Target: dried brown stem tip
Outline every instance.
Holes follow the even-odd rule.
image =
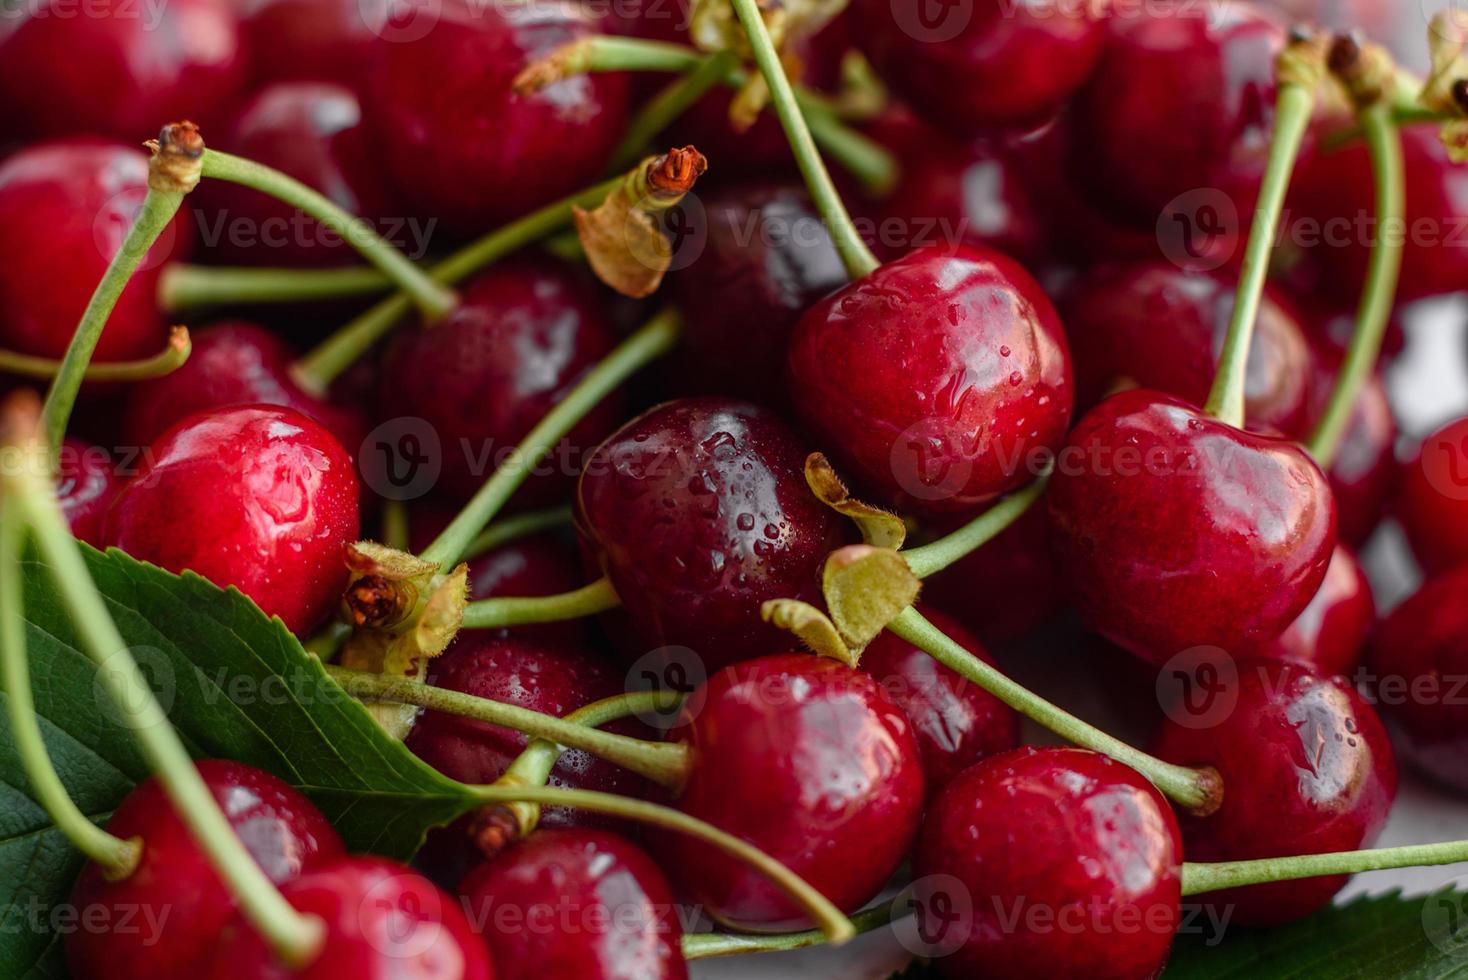
[[[672,150],[650,163],[647,178],[649,189],[655,194],[662,197],[680,197],[688,193],[697,181],[708,169],[708,159],[691,145]]]
[[[19,446],[32,444],[39,440],[42,405],[40,396],[31,388],[23,388],[12,393],[0,403],[0,446]]]
[[[182,121],[164,126],[158,138],[145,144],[153,154],[150,166],[149,189],[157,192],[187,194],[198,184],[202,170],[202,158],[205,151],[205,145],[199,128],[191,121]]]
[[[526,66],[515,78],[512,83],[513,91],[522,96],[534,94],[551,85],[570,77],[587,72],[593,47],[588,38],[565,44]]]
[[[403,591],[383,576],[375,575],[366,575],[352,583],[344,595],[344,601],[350,621],[358,628],[370,627],[379,628],[388,626],[400,620],[403,614]]]
[[[1338,76],[1345,76],[1357,70],[1360,64],[1362,53],[1360,41],[1354,34],[1339,34],[1332,40],[1328,56],[1328,66],[1331,72]]]
[[[480,810],[473,818],[469,836],[485,860],[491,860],[521,837],[520,822],[510,805],[498,804]]]
[[[1380,45],[1364,42],[1358,35],[1342,33],[1334,36],[1326,60],[1330,71],[1345,87],[1352,101],[1358,109],[1376,104],[1389,95],[1396,84],[1397,74],[1396,66],[1389,52]]]

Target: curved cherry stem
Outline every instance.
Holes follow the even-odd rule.
[[[572,520],[572,510],[569,504],[537,511],[530,511],[508,517],[493,523],[476,537],[465,552],[465,559],[474,558],[527,537],[568,526]]]
[[[633,119],[612,157],[611,170],[616,171],[625,170],[643,157],[653,140],[715,86],[720,85],[738,63],[733,52],[719,51],[704,57],[695,67],[656,94]]]
[[[171,263],[163,269],[159,280],[158,301],[160,308],[176,312],[219,306],[303,302],[377,295],[393,287],[392,281],[376,268],[369,266],[317,269],[204,266],[182,263]]]
[[[14,747],[34,796],[54,824],[79,852],[100,867],[108,881],[124,880],[136,869],[143,846],[138,838],[124,840],[103,830],[77,807],[55,769],[46,746],[35,707],[27,658],[20,548],[26,527],[22,519],[9,513],[13,505],[0,504],[0,662]]]
[[[1166,763],[1129,745],[1043,699],[972,654],[946,635],[913,608],[908,608],[887,626],[891,632],[924,650],[945,666],[978,685],[1023,715],[1077,745],[1099,752],[1133,768],[1148,778],[1171,800],[1191,812],[1203,816],[1214,812],[1222,801],[1223,787],[1217,771],[1210,769],[1197,769]]]
[[[1330,469],[1346,435],[1360,391],[1375,369],[1390,320],[1401,271],[1405,242],[1405,168],[1401,135],[1392,120],[1390,103],[1383,101],[1361,109],[1360,116],[1373,169],[1376,194],[1376,234],[1357,317],[1357,326],[1323,416],[1307,446],[1322,468]]]
[[[926,578],[947,568],[990,541],[1011,526],[1042,498],[1049,483],[1050,474],[1046,473],[1021,490],[1012,494],[963,527],[927,545],[905,550],[900,552],[917,578]]]
[[[350,694],[361,700],[412,705],[508,728],[536,738],[550,739],[561,745],[582,750],[627,769],[674,791],[683,785],[692,761],[689,747],[680,743],[654,742],[606,732],[518,706],[440,688],[409,679],[327,665],[324,670]]]
[[[565,437],[588,412],[643,367],[672,350],[681,333],[681,322],[676,312],[670,309],[660,313],[626,339],[589,373],[538,423],[442,533],[420,556],[439,565],[442,572],[448,572],[463,556],[480,533],[528,477],[535,466]]]
[[[426,322],[432,322],[453,311],[459,300],[452,290],[429,276],[374,230],[367,221],[345,210],[312,188],[278,171],[255,162],[216,150],[206,150],[202,161],[203,176],[246,186],[271,196],[309,215],[337,234],[413,300]]]
[[[620,607],[621,602],[609,579],[604,577],[577,590],[550,596],[490,598],[469,603],[464,610],[462,629],[489,629],[558,622],[587,617]]]
[[[1184,863],[1182,870],[1182,895],[1187,896],[1243,886],[1323,876],[1346,875],[1369,871],[1452,864],[1468,860],[1468,840],[1445,843],[1217,863]]]
[[[827,945],[827,937],[817,929],[791,933],[759,935],[723,933],[686,934],[682,940],[682,951],[686,960],[694,960],[750,954],[780,952]],[[895,903],[887,903],[850,915],[849,920],[857,934],[864,934],[886,927],[904,916],[897,915]]]
[[[171,329],[167,344],[162,352],[149,358],[127,361],[88,364],[83,373],[83,380],[89,382],[133,382],[158,378],[173,372],[183,365],[192,353],[192,344],[187,327],[177,326]],[[21,354],[9,351],[0,351],[0,372],[38,379],[53,379],[60,374],[64,361]]]

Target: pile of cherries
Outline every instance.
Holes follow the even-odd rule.
[[[739,133],[722,86],[698,99],[658,142],[697,142],[712,168],[676,221],[700,243],[655,299],[682,314],[680,346],[580,420],[551,468],[516,492],[512,514],[572,503],[572,522],[510,541],[470,562],[473,599],[562,595],[605,577],[621,604],[596,618],[464,632],[426,668],[430,685],[558,716],[625,692],[642,670],[685,679],[682,715],[664,734],[632,721],[611,730],[687,746],[687,770],[662,788],[584,750],[563,752],[551,783],[665,802],[761,848],[850,914],[872,903],[903,868],[971,897],[960,934],[934,960],[945,976],[1153,977],[1163,969],[1181,918],[1182,866],[1368,847],[1389,816],[1401,758],[1443,783],[1468,792],[1468,707],[1402,692],[1468,675],[1468,418],[1405,449],[1379,376],[1366,383],[1336,459],[1323,470],[1301,445],[1321,419],[1348,340],[1371,249],[1363,242],[1281,251],[1250,348],[1242,429],[1206,414],[1274,123],[1275,67],[1293,17],[1380,27],[1387,3],[1171,5],[975,3],[962,26],[937,29],[886,0],[859,0],[799,46],[803,84],[839,105],[856,51],[891,91],[885,108],[852,124],[901,166],[898,186],[878,200],[836,175],[882,264],[852,281],[772,112]],[[417,228],[438,255],[595,182],[662,78],[622,71],[575,75],[531,95],[514,86],[520,71],[568,42],[603,34],[688,43],[686,2],[473,4],[463,0],[169,0],[153,25],[121,0],[98,0],[88,17],[54,17],[44,0],[0,24],[0,89],[31,94],[9,106],[0,187],[0,350],[59,360],[148,187],[148,159],[135,145],[169,119],[194,119],[214,146],[284,171],[383,230]],[[459,284],[455,309],[431,328],[408,321],[324,392],[300,381],[300,352],[358,309],[350,300],[211,309],[182,368],[150,381],[87,384],[60,457],[59,498],[76,538],[238,589],[305,641],[335,619],[348,581],[345,546],[378,533],[387,488],[363,477],[385,424],[420,422],[439,444],[433,493],[408,501],[409,548],[424,548],[494,470],[480,450],[514,447],[654,306],[612,295],[566,250],[531,247]],[[73,975],[101,980],[186,977],[685,978],[682,903],[738,933],[807,930],[806,914],[757,871],[694,839],[565,807],[547,807],[536,830],[496,850],[472,817],[432,833],[414,868],[352,855],[313,803],[274,776],[218,759],[198,767],[242,842],[291,904],[325,923],[326,941],[310,964],[286,966],[251,927],[155,781],[136,787],[107,823],[112,835],[142,841],[141,865],[121,881],[90,865],[75,886],[75,903],[171,908],[161,936],[79,930],[65,941]],[[1055,467],[1043,500],[1000,535],[931,577],[918,610],[978,659],[1001,665],[1044,639],[1080,656],[1130,659],[1142,686],[1197,648],[1218,648],[1237,671],[1228,709],[1204,725],[1170,704],[1148,751],[1166,763],[1217,770],[1225,791],[1205,813],[1177,809],[1138,771],[1088,749],[1023,747],[1015,710],[889,630],[851,666],[811,654],[760,615],[772,599],[820,604],[829,555],[861,538],[806,482],[810,453],[825,453],[858,497],[901,514],[914,541],[936,540]],[[96,348],[97,363],[145,359],[165,346],[169,276],[199,266],[326,269],[359,262],[351,248],[264,195],[206,178],[126,287]],[[1323,222],[1374,208],[1373,169],[1360,142],[1327,146],[1351,120],[1321,107],[1292,187],[1290,214]],[[507,727],[428,710],[405,741],[414,754],[454,780],[493,784],[531,741]],[[1409,218],[1451,229],[1468,217],[1468,171],[1452,164],[1433,126],[1404,127]],[[1428,584],[1381,623],[1357,552],[1389,516],[1405,530]],[[1249,926],[1292,922],[1329,904],[1343,877],[1248,886],[1203,898]],[[1410,242],[1398,301],[1456,293],[1468,280],[1468,248]],[[1159,227],[1199,187],[1244,219],[1182,255]],[[1015,903],[1086,911],[1076,929],[1043,929],[1010,917]]]

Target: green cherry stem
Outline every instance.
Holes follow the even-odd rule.
[[[392,288],[392,283],[378,268],[367,266],[320,269],[296,269],[202,266],[175,262],[165,267],[160,276],[158,298],[160,308],[175,312],[185,312],[208,307],[248,304],[287,303],[377,295]]]
[[[158,378],[173,372],[183,365],[192,353],[192,344],[187,328],[180,326],[172,328],[168,342],[163,351],[151,357],[130,361],[87,364],[82,378],[89,382],[132,382]],[[21,354],[9,351],[0,351],[0,372],[38,379],[53,379],[59,375],[64,361]]]
[[[567,526],[572,522],[572,511],[569,504],[537,511],[531,511],[507,517],[492,524],[476,537],[465,552],[464,558],[474,558],[527,537]]]
[[[1369,871],[1452,864],[1468,860],[1468,840],[1444,843],[1218,863],[1184,863],[1182,871],[1182,894],[1187,896],[1250,885],[1295,880],[1312,877],[1354,874]]]
[[[1000,699],[1016,711],[1075,744],[1101,753],[1132,767],[1148,778],[1170,799],[1194,814],[1206,815],[1215,811],[1222,800],[1223,787],[1217,772],[1211,769],[1200,770],[1163,762],[1100,730],[1038,696],[970,653],[936,627],[910,606],[888,625],[890,631],[927,652],[941,663]]]
[[[917,578],[926,578],[943,570],[990,541],[1012,525],[1042,498],[1048,485],[1050,473],[1046,473],[1021,490],[1012,494],[961,528],[927,545],[905,550],[902,555]]]
[[[101,868],[107,880],[123,880],[136,869],[141,853],[140,839],[123,840],[97,826],[75,804],[52,764],[36,714],[27,657],[20,548],[26,525],[8,512],[13,505],[0,505],[0,659],[3,663],[3,681],[15,749],[35,798],[57,827],[76,849]]]
[[[459,301],[453,291],[418,268],[401,252],[377,233],[367,221],[345,210],[312,188],[276,170],[246,159],[215,150],[206,150],[202,159],[203,176],[246,186],[271,196],[309,215],[337,234],[412,299],[426,321],[433,322],[454,309]]]
[[[734,8],[745,29],[756,61],[769,87],[773,106],[784,128],[795,158],[818,210],[826,224],[851,279],[863,278],[879,267],[880,263],[861,238],[823,162],[762,16],[757,0],[732,0]]]
[[[681,333],[681,322],[676,312],[670,309],[659,313],[620,344],[603,361],[590,371],[531,431],[448,526],[420,557],[438,564],[442,572],[448,572],[469,549],[476,538],[535,468],[587,413],[640,369],[672,349]]]
[[[485,629],[556,622],[591,616],[620,606],[621,602],[609,579],[604,577],[579,589],[557,595],[538,597],[512,597],[494,598],[471,602],[465,608],[462,625],[466,629]]]
[[[682,941],[682,951],[687,961],[749,954],[781,952],[824,945],[828,943],[825,934],[816,929],[794,933],[759,935],[720,933],[686,934]],[[864,934],[886,927],[898,918],[895,907],[891,902],[850,915],[849,919],[857,934]]]
[[[1391,105],[1384,100],[1361,110],[1360,116],[1375,177],[1376,192],[1377,232],[1357,316],[1357,326],[1324,414],[1307,446],[1322,467],[1329,470],[1339,452],[1361,389],[1375,369],[1392,312],[1403,259],[1405,227],[1405,173],[1401,135],[1391,120]]]
[[[612,157],[611,171],[618,172],[627,169],[643,157],[654,139],[716,85],[721,84],[738,63],[733,52],[720,51],[703,58],[694,68],[672,82],[651,99],[633,119]]]
[[[652,742],[600,730],[521,707],[428,685],[415,680],[327,665],[324,670],[351,695],[361,700],[412,705],[509,728],[524,734],[588,752],[674,790],[684,785],[691,760],[690,749],[682,743]]]

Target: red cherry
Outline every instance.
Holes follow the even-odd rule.
[[[830,550],[839,543],[839,521],[809,490],[802,475],[806,454],[794,435],[771,412],[746,403],[714,398],[675,401],[651,410],[616,432],[589,457],[576,494],[577,526],[589,564],[611,577],[637,644],[636,654],[667,646],[687,647],[711,670],[789,647],[788,635],[760,621],[761,603],[780,597],[819,601],[819,575]]]
[[[324,401],[304,392],[288,374],[295,354],[287,342],[273,332],[251,323],[231,320],[193,333],[193,351],[188,361],[171,374],[134,385],[127,394],[123,418],[123,437],[130,445],[148,446],[182,418],[200,412],[253,404],[276,405],[289,408],[314,419],[333,433],[345,448],[356,452],[366,433],[365,419],[354,409]]]
[[[1087,408],[1098,403],[1119,380],[1158,390],[1200,405],[1206,401],[1219,366],[1219,354],[1227,334],[1238,282],[1229,274],[1185,271],[1169,263],[1154,261],[1107,267],[1087,275],[1066,290],[1060,304],[1075,365],[1078,404]],[[1265,296],[1251,347],[1246,382],[1246,409],[1249,428],[1300,435],[1311,407],[1314,354],[1300,326],[1288,311]]]
[[[1404,758],[1437,780],[1460,790],[1468,790],[1468,708],[1463,696],[1464,678],[1468,676],[1468,564],[1431,580],[1386,619],[1373,642],[1369,661],[1373,700],[1391,725]]]
[[[1183,817],[1181,824],[1189,859],[1203,862],[1244,860],[1353,850],[1370,846],[1386,820],[1397,789],[1397,771],[1387,733],[1372,707],[1342,678],[1322,678],[1297,665],[1246,659],[1238,664],[1238,682],[1223,696],[1238,698],[1221,717],[1180,719],[1177,708],[1159,730],[1151,751],[1164,760],[1191,766],[1213,766],[1221,773],[1226,789],[1220,810],[1207,817]],[[1235,908],[1235,921],[1247,925],[1271,925],[1295,920],[1327,904],[1347,879],[1343,876],[1252,886],[1212,893],[1209,903]]]
[[[57,462],[57,500],[74,536],[96,547],[103,547],[102,528],[105,515],[120,486],[118,468],[107,450],[68,436],[64,441]]]
[[[148,451],[140,472],[120,490],[104,525],[103,539],[134,557],[175,572],[191,570],[221,587],[234,586],[298,635],[320,622],[339,600],[348,576],[342,550],[358,536],[358,483],[350,455],[325,428],[300,413],[284,408],[252,406],[190,415],[159,438]]]
[[[1430,573],[1445,570],[1468,558],[1468,417],[1450,423],[1425,439],[1414,459],[1404,467],[1398,510],[1398,516],[1419,562]]]
[[[689,971],[680,946],[682,930],[672,890],[662,872],[644,852],[615,834],[584,830],[542,830],[519,842],[473,872],[460,888],[471,921],[478,921],[490,944],[497,980],[685,980]]]
[[[1396,456],[1398,425],[1380,375],[1371,375],[1357,394],[1353,413],[1335,459],[1327,473],[1337,507],[1339,540],[1357,549],[1371,536],[1381,521],[1396,490],[1402,470]],[[1314,405],[1311,415],[1312,428],[1323,412],[1335,385],[1340,358],[1327,349],[1318,348],[1315,360]]]
[[[51,359],[63,357],[91,295],[124,240],[147,190],[148,162],[145,151],[98,141],[66,141],[29,146],[0,163],[0,253],[7,257],[0,265],[0,347]],[[160,264],[167,258],[184,255],[187,225],[176,220],[158,241],[123,292],[106,325],[94,354],[97,362],[149,357],[162,348],[166,335],[155,305]],[[13,91],[33,89],[31,81]]]
[[[594,290],[564,265],[549,259],[524,259],[496,264],[461,288],[461,303],[451,315],[429,328],[401,330],[384,358],[380,396],[384,417],[422,418],[434,428],[443,460],[439,489],[464,499],[472,496],[520,441],[614,345],[611,326]],[[546,475],[531,482],[531,495],[544,496],[563,490],[579,469],[582,453],[613,428],[619,413],[615,397],[588,414],[541,466]]]
[[[205,975],[208,980],[336,980],[347,977],[369,980],[493,980],[494,974],[484,941],[475,934],[457,902],[426,879],[404,867],[377,858],[347,857],[314,869],[281,885],[281,893],[299,912],[319,918],[326,927],[324,945],[312,961],[299,969],[281,965],[263,939],[238,918],[221,935],[208,937],[216,952]]]
[[[1099,59],[1105,36],[1098,4],[1045,6],[990,0],[940,7],[937,17],[927,16],[920,7],[881,0],[857,0],[855,34],[881,76],[917,110],[946,131],[972,135],[991,128],[1039,123],[1062,106],[1083,84]]]
[[[1166,960],[1180,919],[1182,846],[1177,822],[1165,800],[1140,774],[1101,755],[1078,749],[1024,749],[984,761],[961,774],[933,801],[918,840],[913,867],[918,889],[928,887],[948,902],[921,905],[918,933],[944,953],[933,960],[944,977],[1130,978],[1157,976]]]
[[[1176,654],[1205,644],[1236,652],[1277,635],[1304,610],[1324,578],[1335,540],[1335,511],[1326,479],[1306,453],[1294,443],[1237,430],[1166,394],[1140,389],[1114,395],[1081,419],[1062,452],[1048,494],[1056,558],[1088,627],[1159,667]]]
[[[154,7],[141,7],[126,0],[96,0],[80,12],[65,0],[41,0],[7,16],[15,21],[0,33],[0,90],[30,97],[10,99],[11,136],[25,133],[35,137],[96,134],[134,142],[156,134],[164,124],[190,118],[206,130],[218,124],[247,81],[248,65],[234,8],[225,0],[176,0]]]
[[[268,82],[291,80],[325,80],[354,87],[363,81],[372,44],[383,29],[393,0],[253,0],[244,12],[243,29],[250,46],[257,76]]]
[[[564,44],[592,34],[592,22],[577,4],[548,0],[487,7],[462,0],[439,3],[406,3],[395,6],[374,46],[364,106],[382,163],[397,185],[425,217],[435,217],[456,234],[478,234],[593,182],[627,126],[627,88],[625,75],[607,74],[576,76],[527,97],[513,93],[512,79],[529,63]]]
[[[149,980],[190,975],[217,940],[218,932],[235,916],[236,902],[155,778],[135,788],[115,810],[106,827],[122,839],[139,838],[142,843],[141,861],[133,874],[119,881],[109,882],[98,867],[88,864],[73,889],[72,905],[79,909],[100,908],[113,910],[116,922],[130,909],[140,927],[110,930],[79,929],[66,936],[67,961],[72,975],[103,980]],[[340,838],[322,814],[302,794],[265,772],[228,760],[201,760],[196,767],[246,848],[272,881],[280,884],[345,852]]]
[[[1371,586],[1354,554],[1343,544],[1334,549],[1323,584],[1300,616],[1277,638],[1264,644],[1258,654],[1262,658],[1284,660],[1301,664],[1321,676],[1352,676],[1364,655],[1367,641],[1376,623],[1376,606]]]
[[[983,759],[1016,748],[1020,743],[1020,717],[1000,700],[938,662],[921,649],[885,631],[864,650],[860,664],[862,670],[877,680],[910,721],[921,752],[925,784],[930,797],[943,788],[960,772]],[[924,604],[919,610],[930,621],[974,655],[993,666],[994,660],[981,643],[953,618]]]
[[[797,324],[788,357],[791,394],[799,414],[818,443],[874,494],[903,508],[927,514],[969,511],[1033,479],[1035,455],[1058,448],[1069,422],[1073,395],[1069,353],[1059,319],[1040,286],[1016,263],[993,250],[964,246],[919,248],[814,305]]]
[[[855,911],[876,895],[907,854],[922,815],[923,779],[919,749],[907,718],[871,676],[810,654],[785,654],[734,665],[716,675],[686,703],[683,717],[668,738],[690,743],[695,760],[677,807],[744,839],[793,870],[844,911]],[[708,915],[726,924],[763,931],[805,928],[804,917],[784,892],[752,868],[689,837],[668,834],[657,840],[664,864]]]

